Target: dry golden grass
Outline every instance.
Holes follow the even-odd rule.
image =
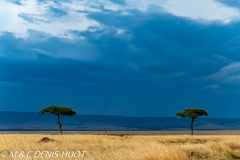
[[[220,160],[240,159],[240,136],[226,136],[214,135],[209,136],[205,135],[204,136],[198,135],[194,136],[182,135],[171,136],[163,135],[127,135],[123,136],[105,135],[90,135],[70,134],[66,135],[36,134],[0,134],[0,159],[11,160],[32,159],[55,159],[59,160],[68,159],[101,160],[184,160],[191,159],[189,160],[197,159]],[[69,158],[60,154],[64,151],[74,151],[76,154],[78,150],[82,155],[85,150],[86,152],[83,157],[76,155],[76,157]],[[36,143],[44,137],[48,137],[55,140],[54,142],[40,143]],[[38,151],[47,151],[52,153],[58,151],[58,155],[46,155],[46,152],[41,158]],[[16,157],[9,157],[11,152],[17,151]],[[1,155],[5,150],[8,155],[4,159]],[[24,151],[24,156],[19,156],[21,151]],[[36,157],[34,158],[34,154],[38,153]],[[29,151],[29,157],[26,155]]]

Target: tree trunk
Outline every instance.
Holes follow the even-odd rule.
[[[57,122],[59,125],[60,131],[61,136],[62,134],[62,126],[60,122],[60,115],[58,113],[57,117],[58,115],[58,122]]]
[[[190,126],[191,130],[191,135],[193,135],[193,127],[194,119],[192,119],[191,122],[191,128]]]

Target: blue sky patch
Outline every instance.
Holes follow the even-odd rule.
[[[22,5],[21,0],[7,0],[5,1],[10,2],[18,5]]]
[[[55,13],[54,14],[54,16],[60,17],[68,14],[66,11],[56,8],[52,7],[51,9],[50,7],[51,12]]]

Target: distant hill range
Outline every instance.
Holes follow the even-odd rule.
[[[129,117],[119,116],[97,115],[77,115],[72,117],[61,117],[61,121],[64,130],[75,131],[113,131],[117,130],[122,131],[127,131],[134,130],[132,131],[151,130],[189,130],[190,120],[189,118],[167,117]],[[41,115],[37,113],[33,112],[14,112],[0,111],[0,130],[3,131],[51,131],[58,130],[57,117],[54,115]],[[194,124],[194,128],[197,130],[240,130],[240,119],[232,118],[207,118],[199,117]]]

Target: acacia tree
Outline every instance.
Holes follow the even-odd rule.
[[[69,107],[65,107],[55,106],[51,105],[51,106],[44,108],[39,111],[40,114],[44,114],[47,113],[56,115],[58,117],[58,121],[57,122],[59,125],[61,136],[62,134],[62,124],[60,122],[60,115],[65,116],[71,116],[76,115],[76,112],[72,110],[73,109]]]
[[[193,135],[193,124],[196,120],[197,117],[205,115],[205,116],[209,116],[208,115],[207,111],[203,110],[204,109],[194,108],[189,108],[187,109],[186,109],[182,112],[178,112],[177,111],[176,116],[184,117],[188,117],[191,118],[191,122],[190,127],[191,131],[191,135]]]

